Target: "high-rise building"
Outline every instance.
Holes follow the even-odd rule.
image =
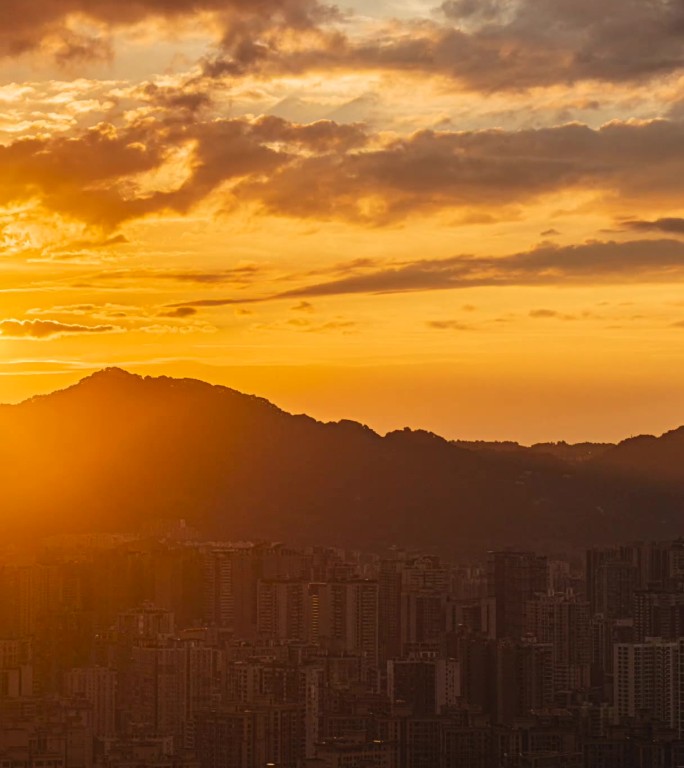
[[[157,641],[160,636],[172,636],[175,631],[175,617],[171,611],[161,609],[150,603],[145,603],[142,607],[119,614],[116,619],[115,630],[119,637],[130,642],[138,642],[144,640],[152,640]]]
[[[0,700],[7,698],[14,699],[32,696],[34,691],[32,642],[30,638],[18,639],[0,639]]]
[[[279,768],[298,768],[304,757],[305,748],[303,707],[296,705],[280,704],[260,707],[225,706],[215,710],[201,711],[195,714],[194,723],[196,743],[195,749],[202,768],[264,768],[270,764]]]
[[[333,651],[343,651],[358,654],[364,658],[369,668],[377,668],[379,651],[378,634],[378,620],[379,606],[377,581],[353,580],[351,581],[311,584],[309,591],[310,641],[328,648]]]
[[[309,586],[308,582],[285,580],[259,580],[257,587],[257,630],[259,635],[286,640],[297,640],[305,642],[310,641],[310,617]]]
[[[526,602],[526,632],[538,642],[551,645],[553,650],[554,691],[569,691],[586,689],[590,684],[591,642],[589,603],[578,600],[574,595],[540,595],[534,600]]]
[[[68,696],[75,698],[83,698],[91,704],[92,710],[92,724],[93,734],[100,739],[110,738],[116,735],[116,674],[114,670],[102,667],[89,667],[85,668],[74,668],[67,673],[65,681],[65,691]]]
[[[548,578],[547,559],[530,552],[499,551],[489,553],[487,563],[487,597],[495,599],[495,637],[500,638],[509,638],[517,641],[523,636],[525,629],[525,619],[524,614],[526,602],[534,598],[536,594],[547,592]]]
[[[597,569],[595,580],[595,612],[611,619],[631,618],[633,609],[633,596],[637,587],[639,574],[637,566],[630,562],[622,560],[612,560],[604,563]]]
[[[614,710],[617,723],[625,719],[655,721],[671,729],[680,730],[680,721],[682,682],[680,667],[682,642],[673,642],[654,638],[642,643],[617,643],[614,648]]]
[[[410,705],[415,717],[438,715],[443,708],[456,706],[460,695],[460,663],[452,659],[430,658],[426,655],[398,660],[387,661],[387,692],[391,702],[403,701]]]
[[[553,704],[553,650],[551,645],[532,642],[518,643],[508,640],[500,640],[490,645],[490,658],[491,670],[488,676],[491,687],[490,711],[494,722],[504,724],[511,723],[515,718],[527,716],[532,710],[544,710]]]
[[[633,595],[634,640],[642,642],[649,637],[659,637],[666,640],[674,640],[680,637],[684,637],[684,592],[638,591]]]

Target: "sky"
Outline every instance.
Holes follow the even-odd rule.
[[[331,5],[315,0],[5,0],[0,4],[0,402],[14,402],[63,387],[104,366],[119,366],[140,374],[194,377],[264,396],[284,408],[327,420],[356,419],[382,432],[407,425],[462,439],[609,440],[665,431],[684,422],[684,4],[679,0],[353,0]]]

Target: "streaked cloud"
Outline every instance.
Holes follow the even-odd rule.
[[[653,220],[630,220],[622,222],[622,227],[631,230],[645,232],[654,232],[672,234],[684,234],[684,218],[670,217]]]
[[[76,324],[70,324],[49,320],[19,320],[9,319],[0,321],[0,337],[4,338],[27,339],[35,339],[39,340],[75,334],[96,334],[116,332],[122,329],[112,325],[99,325],[91,326]]]
[[[543,245],[532,250],[505,257],[458,256],[440,260],[422,260],[410,263],[389,266],[362,274],[307,286],[281,294],[278,298],[302,298],[359,293],[386,293],[470,288],[488,286],[550,285],[593,282],[670,281],[684,279],[684,243],[674,240],[645,240],[621,243],[615,242],[593,242],[567,247]]]

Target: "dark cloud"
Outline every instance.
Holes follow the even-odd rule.
[[[320,296],[362,293],[389,293],[491,286],[542,285],[594,282],[667,281],[684,279],[684,243],[673,240],[621,242],[591,242],[581,245],[558,247],[546,245],[507,257],[487,257],[461,256],[440,260],[424,260],[385,268],[363,274],[308,286],[281,294],[278,298],[306,298]]]
[[[162,317],[174,319],[182,319],[195,316],[199,311],[193,307],[177,307],[177,308],[167,311],[158,314]]]
[[[473,327],[467,324],[454,320],[433,320],[426,323],[428,327],[435,329],[442,330],[471,331]]]
[[[108,325],[87,326],[78,324],[67,324],[55,321],[41,320],[9,320],[0,321],[0,335],[4,337],[17,338],[43,339],[67,335],[78,334],[106,333],[120,330],[114,326]]]
[[[277,165],[287,160],[287,154],[270,149],[253,135],[252,126],[246,121],[228,120],[196,125],[192,123],[171,128],[159,123],[140,122],[120,131],[107,124],[100,125],[75,138],[58,137],[20,140],[9,146],[0,147],[0,204],[39,197],[46,207],[59,213],[110,229],[127,220],[166,210],[184,213],[224,182],[251,174],[260,174],[274,171]],[[126,178],[162,167],[171,149],[192,140],[196,141],[195,164],[187,181],[174,191],[135,194]]]
[[[212,105],[212,97],[207,91],[202,90],[189,82],[178,86],[161,86],[155,83],[145,83],[136,95],[148,102],[165,110],[182,110],[194,114]]]
[[[337,31],[323,29],[311,44],[292,51],[243,34],[239,45],[229,43],[223,52],[205,61],[205,73],[212,78],[238,74],[250,69],[266,75],[337,69],[397,71],[446,76],[463,87],[480,91],[517,90],[594,80],[620,83],[643,80],[679,71],[684,65],[684,8],[680,0],[479,0],[447,0],[441,5],[443,23],[420,20],[392,25],[391,30],[364,42],[352,39]]]
[[[543,308],[532,310],[529,313],[529,317],[536,319],[553,319],[565,321],[573,321],[577,319],[575,315],[563,313],[554,310]],[[589,313],[583,313],[583,317],[586,318],[593,316]]]
[[[274,297],[250,298],[231,298],[209,299],[204,299],[193,301],[183,302],[176,304],[170,305],[171,308],[183,308],[187,307],[200,308],[210,308],[230,306],[234,306],[241,307],[242,305],[260,303],[276,298],[280,296],[272,296]]]
[[[588,187],[639,200],[672,200],[680,198],[680,180],[684,171],[684,124],[662,120],[640,123],[610,123],[597,130],[578,124],[522,131],[487,130],[467,132],[421,131],[410,137],[392,141],[379,149],[291,158],[268,177],[247,180],[238,187],[239,196],[262,203],[267,211],[291,216],[321,218],[342,218],[375,225],[401,219],[415,212],[428,212],[450,207],[502,206],[523,203],[558,190]]]
[[[681,199],[681,179],[684,172],[684,123],[662,120],[643,122],[612,122],[597,130],[578,124],[522,131],[486,130],[463,132],[422,131],[401,140],[370,135],[360,126],[321,121],[303,126],[277,118],[200,120],[190,116],[169,121],[142,119],[120,130],[104,123],[78,136],[24,139],[0,148],[0,205],[39,199],[46,208],[110,231],[125,221],[168,211],[183,215],[218,189],[224,189],[228,207],[253,203],[267,213],[320,220],[341,219],[373,226],[390,224],[416,214],[427,214],[446,209],[502,208],[523,204],[560,191],[591,189],[630,203],[671,204]],[[193,147],[186,178],[180,179],[176,189],[165,191],[137,190],[132,177],[162,169],[175,148]],[[235,274],[197,273],[186,277],[196,282],[218,282],[235,278]],[[120,243],[112,237],[103,244]]]
[[[442,4],[443,13],[458,27],[467,29],[449,41],[447,32],[434,43],[435,52],[443,54],[436,62],[469,85],[482,88],[515,88],[592,79],[617,82],[642,79],[679,70],[684,64],[684,7],[679,0],[557,0],[448,0]]]
[[[212,284],[231,283],[240,284],[249,284],[255,281],[264,270],[256,265],[247,265],[247,266],[214,272],[201,272],[197,271],[177,272],[157,272],[154,276],[164,279],[182,282],[186,282]]]
[[[40,196],[45,207],[93,223],[114,225],[136,211],[142,215],[149,202],[124,199],[123,191],[116,191],[113,182],[118,178],[151,170],[162,165],[165,152],[159,140],[148,132],[134,129],[118,134],[112,126],[101,125],[76,138],[59,137],[21,140],[9,146],[0,147],[0,205]]]
[[[684,243],[677,240],[643,240],[623,243],[592,241],[579,245],[561,247],[545,244],[534,249],[505,257],[492,257],[463,255],[441,260],[423,260],[386,266],[260,298],[242,299],[235,297],[182,302],[173,307],[218,307],[294,298],[305,300],[315,297],[355,294],[377,294],[487,287],[496,287],[581,284],[592,283],[667,282],[684,280]],[[532,317],[562,317],[552,310],[543,309],[530,312]],[[563,314],[562,319],[575,319]]]
[[[62,214],[110,229],[127,220],[167,210],[185,213],[219,186],[234,179],[273,173],[279,165],[291,161],[293,156],[283,145],[293,145],[298,150],[327,153],[333,150],[345,151],[365,140],[358,126],[339,126],[328,121],[301,126],[273,118],[263,118],[253,122],[245,120],[218,120],[202,123],[191,120],[185,122],[141,121],[119,131],[110,124],[101,124],[76,137],[63,137],[24,139],[0,148],[0,204],[39,198],[46,207]],[[126,179],[132,176],[161,168],[172,150],[193,141],[195,153],[189,178],[174,191],[135,193]],[[120,238],[111,238],[99,244],[111,245],[123,242]]]
[[[48,41],[61,58],[69,60],[84,58],[100,57],[108,42],[100,36],[88,37],[74,30],[68,21],[76,16],[91,22],[104,24],[107,28],[128,26],[152,19],[161,19],[176,23],[182,18],[204,12],[212,12],[223,30],[222,45],[225,52],[237,61],[250,62],[254,55],[248,53],[259,45],[255,41],[269,29],[302,29],[313,26],[334,14],[334,10],[313,0],[127,0],[123,3],[119,0],[4,0],[0,6],[0,55],[13,56],[38,49]]]
[[[62,260],[79,259],[91,252],[96,252],[105,249],[120,245],[129,245],[129,240],[124,236],[120,234],[108,237],[101,237],[98,239],[88,239],[76,240],[45,249],[44,256],[48,257],[55,260]]]
[[[187,16],[212,13],[218,34],[216,50],[202,61],[205,76],[221,79],[255,71],[268,75],[344,69],[372,69],[444,75],[466,88],[488,91],[574,83],[583,80],[627,82],[675,72],[684,67],[684,10],[681,0],[450,0],[442,3],[442,23],[424,21],[393,25],[387,33],[359,43],[326,23],[341,16],[331,5],[311,0],[50,0],[4,0],[0,6],[0,55],[14,56],[46,47],[60,60],[68,63],[112,56],[106,33],[88,35],[69,21],[76,18],[111,29],[159,18],[177,26]],[[200,94],[158,93],[154,97],[194,112],[206,103]]]
[[[662,218],[651,221],[647,220],[629,220],[622,223],[622,228],[630,230],[648,232],[656,232],[672,234],[684,234],[684,218],[670,217],[672,218]]]
[[[503,15],[504,7],[500,0],[447,0],[442,4],[441,9],[446,16],[462,21],[491,22],[498,19]]]
[[[231,284],[242,286],[250,285],[260,279],[265,270],[260,265],[248,264],[228,269],[216,271],[179,271],[156,269],[112,269],[98,273],[94,278],[110,281],[136,281],[152,279],[157,280],[213,285],[214,284]]]
[[[364,126],[357,124],[340,124],[330,120],[321,120],[306,124],[292,123],[278,117],[269,115],[260,117],[253,125],[253,136],[263,142],[275,142],[291,144],[310,151],[321,153],[346,151],[364,146],[369,140]]]
[[[349,332],[357,327],[357,323],[353,321],[339,320],[334,320],[323,324],[306,328],[306,332],[311,333],[321,333],[338,331]]]

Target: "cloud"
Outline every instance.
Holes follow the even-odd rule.
[[[433,320],[426,323],[428,327],[440,330],[446,330],[469,331],[474,330],[472,326],[455,320]]]
[[[247,304],[261,303],[276,298],[281,298],[278,296],[267,296],[260,298],[255,297],[249,298],[230,298],[202,299],[194,301],[183,302],[169,306],[173,307],[182,307],[205,308],[232,306],[241,306]]]
[[[356,322],[339,316],[325,322],[317,322],[305,317],[292,317],[284,321],[255,325],[253,328],[266,331],[280,331],[284,330],[303,333],[325,333],[338,332],[346,335],[354,332],[359,324]]]
[[[0,8],[0,57],[33,52],[47,53],[66,63],[87,59],[105,59],[112,56],[111,31],[154,20],[157,34],[176,33],[184,19],[201,18],[209,36],[214,36],[214,50],[202,59],[203,74],[211,78],[232,78],[247,73],[259,73],[266,77],[310,72],[374,70],[446,76],[462,87],[481,91],[514,90],[592,80],[628,82],[676,72],[684,66],[684,9],[678,0],[446,0],[441,6],[441,19],[392,22],[363,38],[335,23],[345,18],[334,6],[312,0],[192,0],[4,0]],[[206,105],[202,95],[158,94],[160,98],[192,112]]]
[[[517,90],[541,86],[563,85],[592,80],[620,83],[641,80],[678,71],[684,66],[684,9],[678,0],[579,0],[448,0],[440,6],[449,25],[415,25],[414,33],[381,40],[354,51],[354,58],[360,63],[447,75],[465,87],[483,91]]]
[[[363,125],[357,124],[342,124],[329,120],[320,120],[306,124],[293,123],[271,115],[267,115],[259,118],[253,125],[253,136],[263,142],[279,142],[297,146],[310,152],[322,153],[337,152],[360,148],[367,144],[368,136]]]
[[[261,204],[267,212],[289,216],[347,220],[374,225],[388,224],[416,213],[429,213],[448,208],[503,207],[525,203],[562,190],[592,189],[597,193],[646,202],[679,200],[680,179],[684,168],[684,123],[657,120],[642,122],[611,122],[596,130],[580,124],[517,131],[489,130],[462,132],[421,131],[409,137],[391,140],[379,148],[341,153],[290,158],[267,177],[246,179],[237,185],[236,194]]]
[[[469,30],[464,63],[474,64],[473,57],[482,57],[483,49],[494,46],[490,62],[482,60],[479,74],[474,66],[467,67],[466,76],[483,87],[500,83],[514,87],[574,82],[589,79],[621,82],[669,73],[680,69],[684,63],[684,9],[678,0],[603,0],[599,4],[588,0],[486,0],[482,3],[448,0],[442,4],[443,13],[457,25],[465,25]]]
[[[94,320],[116,321],[125,320],[137,321],[149,318],[151,314],[149,309],[135,305],[106,303],[102,304],[85,304],[55,305],[48,307],[35,307],[27,310],[25,314],[33,316],[43,316],[47,315],[61,317],[66,315],[84,317]]]
[[[197,324],[199,323],[177,325],[179,324],[166,324],[159,323],[151,325],[143,326],[136,329],[144,333],[160,335],[172,334],[177,335],[185,335],[197,333],[213,333],[217,331],[215,327],[208,324]]]
[[[93,275],[94,279],[110,281],[137,281],[150,279],[154,280],[213,285],[218,284],[232,284],[238,286],[245,286],[250,285],[263,277],[265,269],[262,265],[246,264],[222,270],[215,271],[209,270],[205,271],[193,270],[178,271],[166,269],[110,269]]]
[[[100,307],[99,305],[84,303],[85,304],[63,305],[53,306],[49,308],[45,308],[37,307],[27,310],[26,314],[33,315],[58,314],[84,315],[90,315],[94,312],[99,311]]]
[[[291,307],[291,311],[310,313],[314,311],[314,305],[307,301],[303,301]]]
[[[308,329],[308,332],[325,332],[336,331],[349,332],[358,326],[358,323],[351,321],[338,320],[340,321],[330,321],[319,326],[312,327]]]
[[[279,46],[270,39],[226,45],[220,53],[205,60],[204,72],[211,77],[234,76],[249,70],[267,77],[279,74],[301,74],[307,72],[374,70],[446,77],[462,88],[485,92],[521,90],[591,81],[618,83],[641,81],[679,71],[684,65],[684,8],[679,0],[603,0],[599,3],[588,0],[446,0],[441,7],[441,20],[423,18],[385,24],[363,39],[323,25],[297,46]]]
[[[645,220],[630,220],[622,222],[623,229],[647,232],[658,232],[672,234],[684,234],[684,218],[669,217],[671,218],[661,218],[653,221]]]
[[[684,279],[684,244],[675,240],[646,240],[622,243],[614,242],[589,242],[584,244],[564,247],[543,245],[532,250],[505,257],[458,256],[440,260],[424,260],[391,266],[362,274],[307,286],[281,294],[274,298],[308,298],[322,296],[363,293],[390,293],[492,286],[541,285],[599,282],[621,283],[635,281],[671,281]]]
[[[36,199],[53,212],[110,230],[128,220],[168,211],[184,214],[224,184],[246,178],[272,175],[278,167],[291,161],[295,151],[322,152],[324,157],[332,150],[345,151],[366,140],[359,126],[342,126],[326,121],[303,126],[268,117],[255,120],[241,119],[221,119],[204,122],[189,118],[173,121],[141,119],[119,129],[108,123],[100,124],[75,137],[59,136],[19,140],[7,146],[0,146],[0,205]],[[188,155],[184,172],[171,188],[161,190],[141,188],[140,177],[163,170],[173,152],[183,148]],[[121,243],[117,236],[111,236],[104,244],[113,245]]]
[[[107,333],[122,330],[112,325],[106,325],[88,326],[76,324],[67,324],[55,321],[39,320],[11,320],[0,321],[0,336],[7,338],[25,339],[44,339],[76,334]]]
[[[345,220],[368,226],[381,226],[444,210],[509,209],[563,191],[585,190],[626,203],[672,205],[680,200],[680,182],[684,169],[684,123],[664,120],[612,122],[597,129],[578,124],[528,130],[420,131],[404,138],[370,133],[365,128],[321,121],[303,126],[277,118],[197,120],[187,116],[175,120],[138,119],[121,129],[103,123],[77,136],[24,139],[0,148],[0,206],[38,200],[46,210],[111,232],[126,221],[169,212],[182,216],[217,192],[228,209],[250,205],[268,214],[322,220]],[[140,179],[166,171],[169,158],[180,154],[184,159],[174,183],[163,189],[146,187]],[[196,273],[187,277],[196,282],[222,282],[221,273]],[[242,269],[248,279],[253,266],[245,266],[225,275],[229,280]],[[110,246],[122,244],[114,234],[103,243]]]
[[[212,105],[212,96],[206,91],[197,86],[201,84],[190,81],[178,85],[166,86],[151,82],[146,83],[134,92],[134,95],[151,104],[164,110],[180,110],[194,115],[206,109]]]
[[[177,307],[177,308],[167,311],[160,313],[159,316],[162,317],[176,319],[182,319],[194,316],[197,314],[198,310],[192,307]]]
[[[529,313],[529,317],[536,319],[554,319],[566,321],[572,321],[578,319],[574,315],[562,313],[554,310],[543,308],[532,310]],[[586,312],[584,316],[589,316]]]
[[[503,257],[460,255],[445,259],[429,259],[378,266],[340,278],[308,285],[268,296],[241,299],[236,297],[190,300],[171,306],[176,307],[221,307],[288,299],[308,300],[316,297],[361,294],[377,294],[490,287],[584,284],[594,283],[671,282],[684,280],[684,243],[677,240],[664,239],[622,242],[610,241],[590,241],[580,245],[562,246],[543,244],[534,249]],[[561,316],[551,310],[532,310],[531,317]],[[564,314],[562,319],[572,319]]]
[[[181,18],[211,13],[217,27],[221,29],[220,37],[223,50],[243,65],[249,63],[261,49],[257,40],[261,34],[272,43],[265,33],[270,30],[307,29],[334,15],[334,10],[313,0],[130,0],[123,2],[107,0],[4,0],[0,7],[0,55],[15,56],[31,51],[46,50],[63,59],[101,58],[108,45],[107,31],[151,20],[170,22],[177,25]]]

